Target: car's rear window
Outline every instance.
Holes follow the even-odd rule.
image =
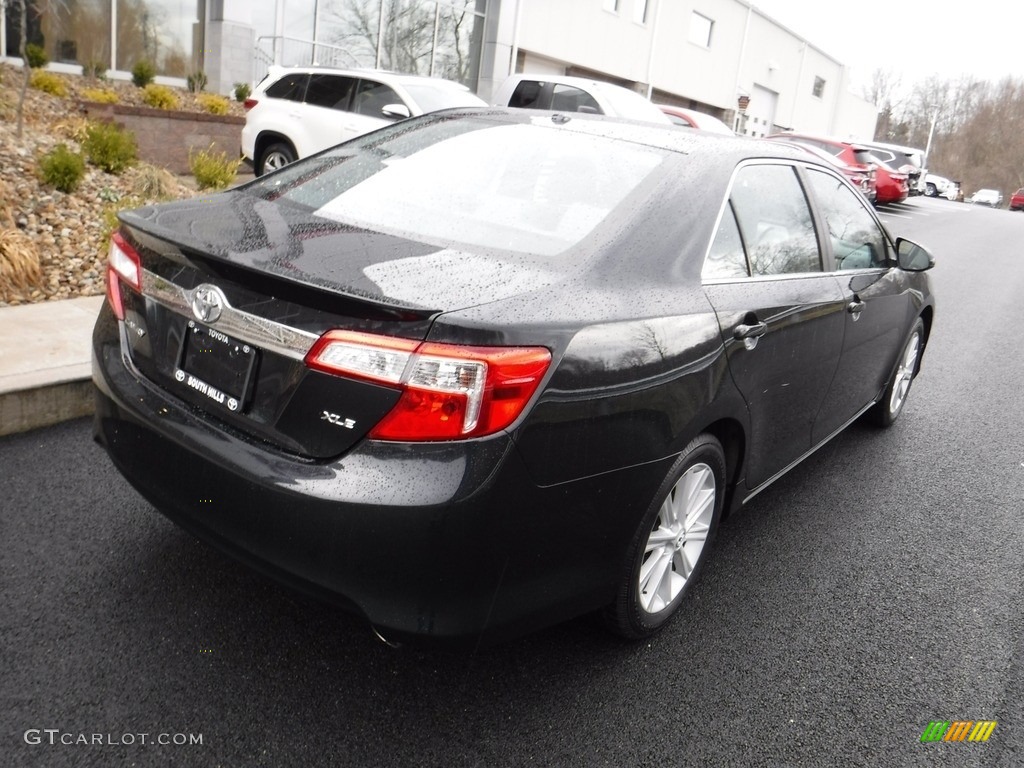
[[[287,73],[277,81],[266,88],[266,95],[270,97],[302,102],[309,75],[302,73]]]
[[[410,129],[410,123],[399,124],[282,170],[251,186],[249,190],[309,207],[315,215],[356,227],[444,246],[499,250],[550,256],[567,250],[587,236],[664,160],[669,151],[630,141],[610,139],[580,126],[580,131],[557,125],[548,116],[524,124],[465,117],[454,120],[434,120]]]

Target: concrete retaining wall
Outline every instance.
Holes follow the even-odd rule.
[[[189,152],[212,148],[218,152],[226,152],[229,158],[239,157],[241,130],[245,120],[237,116],[224,116],[92,102],[81,102],[81,109],[88,119],[115,123],[134,134],[137,141],[140,159],[146,162],[164,167],[176,174],[189,174]]]

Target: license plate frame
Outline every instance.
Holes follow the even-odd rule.
[[[259,351],[257,347],[189,319],[182,338],[174,373],[175,379],[195,393],[231,412],[242,412],[248,403],[253,385],[253,376]]]

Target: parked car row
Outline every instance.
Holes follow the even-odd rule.
[[[314,67],[272,68],[246,101],[246,123],[242,133],[242,156],[254,169],[257,176],[398,120],[442,109],[486,105],[463,85],[442,79],[367,70],[339,70]],[[508,77],[492,99],[495,106],[606,115],[660,124],[670,124],[734,136],[734,131],[713,115],[672,105],[655,105],[629,89],[601,81],[580,77],[519,74]]]
[[[881,159],[869,148],[860,144],[836,139],[792,132],[768,135],[769,140],[791,142],[801,145],[814,147],[832,155],[844,164],[846,175],[852,179],[863,179],[866,175],[870,180],[860,184],[867,198],[878,205],[902,202],[910,195],[909,174],[897,170]],[[871,192],[872,180],[874,188]]]

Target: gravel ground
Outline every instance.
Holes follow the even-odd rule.
[[[141,90],[128,81],[90,82],[81,77],[61,75],[69,91],[67,97],[57,97],[29,88],[25,99],[23,137],[17,138],[17,108],[22,80],[21,68],[0,64],[0,232],[13,229],[25,237],[38,257],[41,269],[41,283],[27,289],[0,286],[0,307],[102,294],[107,246],[109,212],[157,201],[145,188],[155,178],[161,178],[168,198],[177,199],[195,195],[195,185],[191,177],[176,177],[143,162],[118,177],[87,165],[86,175],[75,192],[67,194],[45,185],[37,176],[37,159],[61,142],[78,151],[77,137],[86,124],[79,110],[83,88],[103,88],[117,91],[119,103],[142,106]],[[189,92],[176,91],[184,110],[203,111]],[[231,101],[231,114],[243,114],[242,105]]]

